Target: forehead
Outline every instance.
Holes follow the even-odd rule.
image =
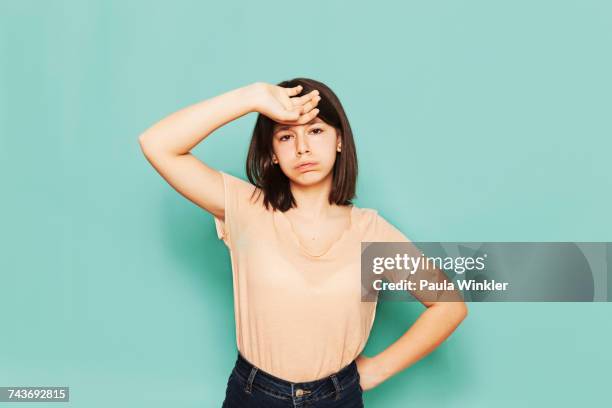
[[[324,124],[325,122],[316,116],[314,119],[302,125],[297,125],[293,126],[291,125],[287,125],[275,124],[273,128],[273,132],[278,132],[283,130],[287,130],[303,126],[307,126],[318,123]]]

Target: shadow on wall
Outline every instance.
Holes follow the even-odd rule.
[[[224,243],[217,237],[213,218],[211,214],[192,203],[172,190],[165,194],[162,201],[162,213],[159,217],[161,233],[166,240],[162,243],[173,263],[180,266],[177,279],[184,279],[202,301],[202,327],[206,327],[205,333],[206,361],[193,362],[209,372],[211,367],[215,367],[215,371],[229,374],[236,358],[235,323],[234,317],[232,275],[229,253]],[[221,379],[219,384],[225,384],[226,379]]]
[[[456,405],[457,398],[468,385],[470,366],[466,345],[461,341],[457,341],[463,325],[470,319],[469,315],[453,334],[434,351],[403,371],[397,374],[377,387],[364,393],[364,401],[367,406],[389,406],[389,402],[397,402],[398,406],[404,406],[408,401],[411,405],[421,402],[429,406],[452,406]],[[370,357],[382,351],[404,334],[418,318],[425,308],[420,302],[383,301],[378,303],[376,318],[364,353]]]

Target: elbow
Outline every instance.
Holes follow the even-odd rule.
[[[144,149],[146,141],[146,134],[144,133],[139,135],[138,140],[140,147]]]
[[[147,157],[148,157],[153,154],[152,150],[152,146],[145,133],[142,133],[138,138],[139,145],[143,154]]]
[[[154,157],[176,156],[181,155],[173,152],[166,147],[161,144],[159,140],[155,140],[155,138],[147,133],[142,133],[138,138],[139,144],[141,149],[143,153],[147,158]]]
[[[454,306],[455,311],[455,315],[458,321],[461,322],[466,318],[468,314],[468,310],[467,305],[466,303],[462,301],[463,302],[457,302]]]
[[[466,303],[463,301],[451,301],[449,302],[443,302],[435,304],[445,309],[444,310],[444,314],[448,317],[449,321],[452,321],[455,325],[459,325],[468,315],[468,311]]]
[[[441,302],[436,302],[426,307],[434,307],[439,308],[443,311],[442,313],[447,317],[448,321],[457,326],[467,317],[468,313],[467,304],[463,301],[439,301]]]

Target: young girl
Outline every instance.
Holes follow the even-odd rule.
[[[165,180],[181,194],[214,216],[217,233],[230,250],[233,275],[237,350],[237,360],[229,378],[223,407],[363,407],[362,394],[419,360],[445,340],[466,316],[467,308],[463,302],[422,302],[427,308],[407,332],[384,351],[373,357],[362,355],[376,312],[376,302],[363,302],[361,298],[360,242],[410,242],[407,238],[373,209],[355,207],[352,203],[355,193],[358,165],[352,131],[342,105],[333,91],[323,83],[308,78],[298,78],[277,84],[255,83],[200,102],[170,115],[144,132],[139,139],[145,157]],[[246,167],[249,182],[210,167],[189,152],[217,128],[250,112],[259,112],[249,148]]]

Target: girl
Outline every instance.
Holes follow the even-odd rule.
[[[355,207],[351,201],[354,197],[358,170],[356,150],[350,125],[343,108],[335,93],[323,83],[308,78],[297,78],[274,85],[258,82],[189,106],[158,122],[140,136],[140,145],[147,159],[165,180],[182,195],[213,215],[218,236],[230,250],[233,278],[237,349],[237,359],[228,381],[223,407],[363,407],[362,394],[419,360],[445,340],[466,316],[467,308],[463,302],[422,302],[427,308],[407,332],[387,349],[372,358],[362,354],[374,320],[376,303],[361,300],[360,267],[361,242],[410,242],[407,238],[373,209]],[[216,129],[250,112],[259,112],[245,163],[249,182],[210,167],[189,152]]]

